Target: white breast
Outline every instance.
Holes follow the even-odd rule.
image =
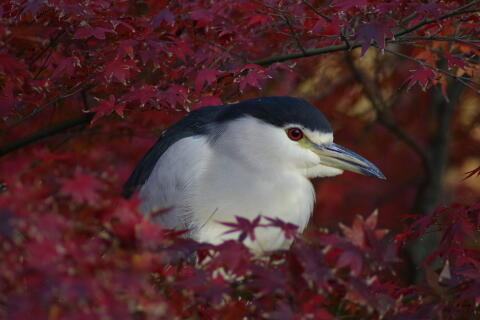
[[[221,157],[214,160],[212,164],[215,169],[207,169],[199,181],[201,193],[193,195],[191,206],[197,208],[195,216],[195,223],[201,226],[195,236],[198,240],[213,243],[219,243],[227,239],[238,239],[239,233],[224,234],[230,229],[218,222],[236,222],[235,216],[240,216],[252,220],[260,215],[273,218],[279,218],[286,222],[292,223],[299,226],[300,233],[306,226],[311,214],[314,201],[314,195],[313,188],[309,180],[293,172],[277,171],[271,171],[262,173],[253,171],[232,159],[227,157]],[[285,239],[281,230],[273,227],[260,227],[255,230],[256,241],[247,240],[246,244],[255,251],[260,252],[289,247],[290,242]],[[263,224],[269,222],[263,219]]]
[[[286,137],[284,130],[264,123],[252,118],[243,118],[229,123],[225,130],[219,130],[218,135],[212,134],[209,141],[207,136],[197,136],[185,138],[175,143],[162,155],[140,193],[143,200],[142,211],[149,212],[167,207],[173,208],[158,219],[168,228],[179,229],[191,229],[190,236],[197,240],[217,244],[227,239],[238,239],[238,233],[224,233],[231,229],[219,222],[236,222],[236,215],[252,220],[261,215],[282,220],[299,226],[299,231],[302,232],[309,220],[314,202],[314,191],[312,185],[306,176],[304,167],[310,165],[318,158],[313,153],[300,147]],[[286,248],[290,245],[280,229],[259,227],[255,231],[256,241],[247,240],[245,244],[257,252]],[[262,224],[267,224],[265,219]]]

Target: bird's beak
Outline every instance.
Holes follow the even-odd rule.
[[[364,175],[375,177],[382,179],[386,179],[382,172],[373,164],[364,158],[346,148],[334,143],[330,143],[319,145],[312,143],[312,151],[316,153],[320,158],[322,165],[340,169],[350,171]]]

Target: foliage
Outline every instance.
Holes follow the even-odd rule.
[[[480,283],[478,176],[478,120],[480,1],[417,2],[404,0],[262,1],[249,0],[231,1],[131,1],[11,0],[0,3],[0,114],[2,118],[0,142],[0,317],[8,319],[124,319],[190,318],[235,319],[253,318],[296,319],[466,319],[479,317]],[[316,183],[318,206],[305,235],[296,234],[296,227],[275,219],[244,220],[229,224],[241,240],[254,237],[259,228],[279,228],[296,241],[288,252],[274,252],[255,258],[240,242],[232,241],[215,246],[182,238],[182,232],[166,230],[138,212],[139,198],[124,199],[119,195],[122,183],[160,131],[193,109],[261,95],[293,95],[305,97],[324,112],[335,127],[336,139],[377,163],[390,179],[385,183],[351,175]],[[425,282],[409,284],[413,267],[408,247],[431,234],[441,237],[418,269],[425,271]],[[355,214],[371,212],[378,207],[381,213],[362,218]],[[461,181],[466,170],[470,179]],[[437,207],[439,202],[455,204]]]

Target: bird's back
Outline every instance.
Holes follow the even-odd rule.
[[[141,159],[123,187],[123,195],[128,198],[147,181],[158,161],[167,150],[174,144],[180,140],[189,137],[206,134],[208,128],[208,124],[213,121],[221,110],[222,106],[211,106],[192,111],[189,115],[181,120],[165,131],[157,141]]]

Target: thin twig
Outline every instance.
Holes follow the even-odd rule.
[[[402,25],[403,25],[409,22],[415,18],[417,17],[418,13],[419,12],[414,12],[408,16],[402,20],[401,20],[399,24]]]
[[[471,7],[480,3],[480,0],[475,0],[459,8],[453,10],[437,17],[436,18],[426,19],[423,21],[418,23],[413,26],[406,29],[395,34],[395,37],[398,37],[416,30],[428,24],[438,22],[447,18],[464,13],[463,11]]]
[[[429,158],[427,154],[422,147],[399,126],[395,122],[388,112],[389,109],[380,93],[376,89],[374,84],[371,79],[355,66],[350,54],[346,53],[345,58],[347,64],[356,80],[363,86],[365,94],[370,101],[376,113],[377,121],[403,142],[418,155],[425,171],[426,177],[429,177],[431,173],[431,168]]]
[[[290,29],[291,35],[294,39],[297,45],[297,46],[302,53],[305,54],[306,52],[299,39],[297,34],[292,25],[290,21],[290,18],[286,15],[283,17],[289,29]]]
[[[57,97],[42,105],[35,108],[28,114],[24,117],[8,127],[8,131],[9,130],[15,127],[34,116],[47,107],[59,101],[74,95],[84,90],[88,90],[92,85],[86,85],[80,88],[77,87],[83,83],[77,83],[76,85],[71,88],[76,90],[73,91]]]
[[[93,116],[92,113],[87,113],[75,118],[66,120],[57,124],[47,127],[39,131],[20,139],[13,142],[4,146],[0,147],[0,157],[19,149],[36,142],[45,138],[59,133],[76,126],[86,124],[90,122]]]
[[[286,13],[285,11],[280,9],[266,4],[260,1],[254,0],[250,0],[253,2],[261,6],[277,12],[283,15]]]
[[[30,64],[34,64],[45,52],[51,48],[55,47],[59,42],[60,38],[66,31],[62,29],[54,38],[50,40],[49,44],[40,52],[34,57],[32,59],[29,63]]]
[[[310,50],[306,50],[305,53],[300,52],[296,52],[288,54],[272,57],[255,61],[253,63],[263,66],[267,66],[274,63],[286,61],[294,59],[314,56],[323,54],[336,52],[343,51],[350,48],[345,44],[340,45],[334,45],[321,48],[312,49]],[[361,46],[361,44],[357,44],[350,47],[353,48],[357,48]]]
[[[455,37],[438,37],[430,36],[426,37],[418,36],[411,36],[407,37],[403,37],[399,39],[393,40],[393,39],[388,42],[392,43],[410,41],[435,41],[452,42],[456,42],[469,44],[478,49],[480,49],[480,46],[475,44],[476,43],[480,43],[480,40],[473,40],[459,38]]]
[[[302,4],[303,3],[309,7],[314,13],[329,22],[330,22],[333,20],[327,16],[323,14],[315,8],[312,4],[305,0],[302,0]]]
[[[235,45],[233,45],[229,48],[226,48],[218,44],[213,41],[208,41],[209,44],[221,50],[222,50],[229,55],[234,56],[243,61],[245,64],[249,62],[247,58],[244,56],[235,52],[233,51],[236,51],[231,49],[235,49]]]
[[[358,43],[349,47],[347,44],[335,45],[307,50],[304,52],[296,52],[263,59],[252,62],[264,66],[266,66],[278,62],[288,61],[289,60],[319,55],[352,49],[360,47],[363,43]],[[393,39],[385,39],[386,43],[393,42],[400,42],[397,40],[391,40],[396,38],[397,39],[401,36],[417,30],[427,24],[433,23],[457,15],[464,13],[465,9],[480,3],[480,0],[476,0],[460,8],[451,11],[436,18],[427,19],[407,29],[394,34]],[[282,10],[265,5],[255,0],[254,2],[281,13],[285,13]],[[480,9],[475,11],[480,11]]]
[[[470,83],[480,86],[480,82],[475,81],[475,80],[459,76],[456,75],[440,68],[433,66],[430,65],[422,61],[401,53],[396,51],[385,48],[384,49],[385,51],[397,56],[401,57],[406,59],[417,63],[425,67],[435,71],[443,74],[451,78],[456,80],[475,92],[475,93],[479,93],[480,90],[471,85]]]

